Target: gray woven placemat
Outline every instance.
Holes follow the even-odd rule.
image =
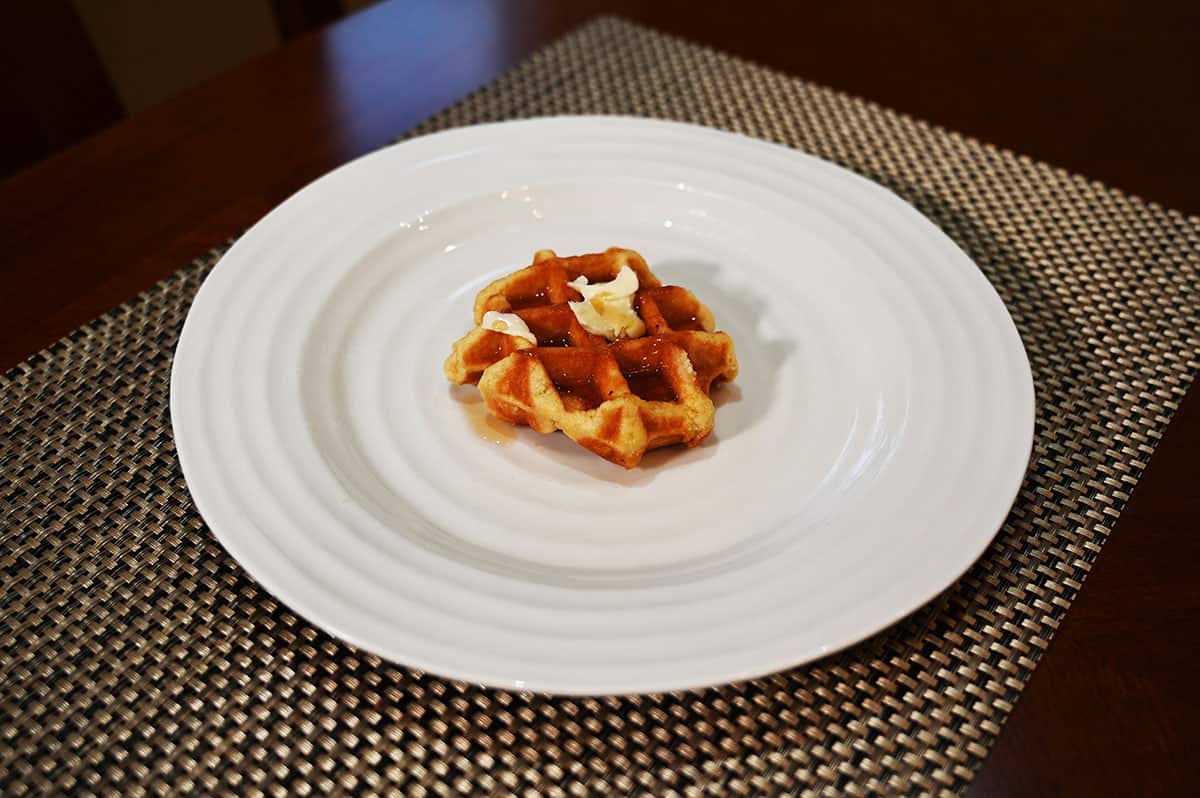
[[[261,590],[217,544],[191,506],[172,443],[166,394],[173,348],[191,299],[219,254],[218,250],[16,368],[0,384],[0,506],[3,578],[0,596],[0,789],[9,794],[228,791],[247,794],[379,790],[397,794],[684,795],[846,794],[959,789],[971,778],[1079,587],[1197,367],[1200,223],[1090,182],[828,90],[618,21],[603,19],[571,35],[419,128],[418,133],[477,122],[556,113],[626,113],[698,122],[793,145],[874,178],[916,205],[972,255],[1003,297],[1029,350],[1037,386],[1038,418],[1033,464],[1009,519],[984,557],[958,584],[916,615],[844,653],[770,678],[695,693],[624,699],[580,700],[501,692],[423,675],[358,652],[310,626]]]

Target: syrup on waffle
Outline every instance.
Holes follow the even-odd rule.
[[[523,320],[538,342],[478,326],[457,342],[444,366],[448,379],[457,384],[477,383],[490,411],[502,419],[547,433],[561,430],[580,445],[627,469],[637,465],[647,450],[678,443],[695,447],[712,431],[716,410],[708,394],[715,383],[736,378],[738,366],[732,340],[724,332],[714,332],[713,314],[685,288],[662,285],[636,251],[612,248],[602,253],[560,258],[547,249],[537,252],[532,265],[491,283],[477,295],[474,311],[477,326],[488,311],[512,313]],[[591,284],[612,281],[625,265],[639,277],[632,307],[647,328],[643,337],[610,340],[585,330],[568,303],[582,298],[568,283],[583,275]]]

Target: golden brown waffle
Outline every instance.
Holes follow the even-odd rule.
[[[614,247],[600,253],[569,257],[559,257],[551,250],[541,250],[536,253],[530,266],[498,279],[480,291],[475,302],[474,315],[476,325],[480,324],[486,311],[510,312],[525,308],[562,304],[582,297],[567,284],[581,275],[587,277],[589,283],[607,282],[615,278],[623,266],[628,266],[636,273],[640,288],[660,287],[661,283],[650,270],[642,257],[636,251]]]
[[[716,410],[708,395],[714,382],[736,378],[738,366],[732,340],[724,332],[713,332],[713,314],[685,288],[661,285],[637,252],[613,248],[598,254],[560,259],[547,249],[536,254],[532,265],[490,284],[476,297],[475,316],[477,325],[488,310],[516,313],[538,340],[537,346],[522,338],[478,327],[456,342],[444,368],[449,380],[458,384],[477,383],[492,413],[513,423],[525,424],[541,432],[560,430],[584,447],[628,469],[638,464],[647,450],[677,443],[695,447],[711,432]],[[584,329],[567,303],[581,298],[567,283],[584,274],[590,283],[611,281],[626,264],[637,273],[640,287],[632,304],[647,328],[645,336],[611,342]]]

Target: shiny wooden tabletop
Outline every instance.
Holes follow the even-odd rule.
[[[238,232],[313,178],[389,140],[594,14],[612,11],[1078,172],[1187,213],[1200,213],[1200,12],[1191,3],[952,3],[738,4],[736,17],[728,4],[623,0],[461,0],[393,0],[301,39],[118,125],[0,184],[0,367],[8,368]],[[970,790],[971,795],[1185,795],[1200,782],[1195,747],[1200,706],[1193,676],[1200,670],[1200,597],[1193,571],[1200,552],[1200,502],[1191,459],[1200,449],[1200,400],[1193,388],[1172,422],[1098,561]]]

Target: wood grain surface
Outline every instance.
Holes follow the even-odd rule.
[[[248,226],[301,186],[348,159],[376,148],[596,13],[617,13],[1078,172],[1186,213],[1200,213],[1200,10],[1187,2],[935,3],[739,3],[517,0],[394,0],[306,36],[87,140],[0,183],[0,366],[8,368]],[[1180,409],[1093,571],[970,791],[974,795],[1182,795],[1200,783],[1194,750],[1200,706],[1193,679],[1200,661],[1200,599],[1192,569],[1200,554],[1200,498],[1190,460],[1200,448],[1200,403],[1193,389]]]

